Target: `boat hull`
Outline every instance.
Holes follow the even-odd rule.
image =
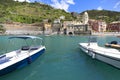
[[[45,51],[44,47],[43,49],[36,53],[18,62],[12,65],[5,68],[1,70],[0,71],[0,76],[6,74],[15,70],[23,67],[27,65],[36,60],[39,56],[45,52]]]
[[[81,45],[80,44],[80,49],[88,55],[90,56],[94,59],[96,59],[106,63],[110,65],[120,69],[120,59],[108,56],[104,55],[101,54],[93,51],[90,51],[90,50],[86,48]]]
[[[108,47],[119,49],[120,49],[120,44],[110,44],[106,43],[105,46]]]

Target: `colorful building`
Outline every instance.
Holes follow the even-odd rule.
[[[93,20],[91,19],[88,21],[89,25],[90,26],[91,26],[92,31],[95,32],[105,32],[106,30],[107,25],[105,21],[99,20]]]
[[[64,30],[64,33],[67,34],[72,34],[70,33],[75,34],[90,34],[89,25],[81,23],[81,21],[64,21],[63,25],[64,27],[63,26]]]
[[[112,32],[120,32],[120,21],[116,21],[114,22],[113,22],[109,24],[108,23],[107,30],[107,31]]]
[[[45,19],[43,22],[43,30],[45,34],[51,34],[52,32],[52,25],[53,24],[49,23],[48,19]]]
[[[79,19],[72,21],[64,21],[63,25],[64,27],[63,26],[64,30],[64,34],[90,34],[91,31],[90,30],[88,23],[89,17],[87,12],[86,12],[82,15],[82,19],[77,20]]]

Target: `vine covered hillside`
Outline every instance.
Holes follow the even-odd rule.
[[[32,3],[22,2],[16,2],[12,0],[0,0],[0,21],[1,23],[8,22],[16,22],[27,23],[31,23],[40,22],[44,19],[49,19],[51,21],[55,20],[53,19],[57,19],[61,16],[65,16],[65,20],[72,20],[73,18],[71,14],[71,13],[66,12],[63,10],[58,9],[54,9],[54,8],[48,5],[36,2]]]
[[[28,23],[32,23],[41,22],[45,19],[48,19],[50,23],[51,22],[56,19],[59,19],[61,15],[62,16],[65,16],[65,19],[63,20],[72,20],[77,19],[74,15],[70,15],[72,14],[60,9],[56,9],[52,7],[49,5],[48,5],[41,3],[36,2],[32,3],[23,2],[19,2],[11,0],[0,0],[0,21],[1,23],[10,22],[15,22]],[[113,11],[103,10],[87,10],[88,14],[89,14],[89,18],[92,19],[100,20],[101,19],[107,22],[108,23],[113,22],[111,21],[116,21],[120,20],[120,12]],[[80,15],[84,13],[85,11],[81,13],[80,14]]]
[[[108,23],[115,21],[119,21],[120,19],[120,12],[113,11],[105,10],[89,10],[85,12],[88,12],[89,16],[90,19],[103,20],[107,22]],[[83,14],[83,13],[84,12],[80,13]]]

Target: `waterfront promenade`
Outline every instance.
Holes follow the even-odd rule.
[[[27,35],[34,35],[43,34],[43,31],[41,31],[41,26],[34,26],[27,24],[18,24],[14,23],[16,24],[3,24],[1,25],[5,26],[6,30],[5,35],[20,35],[18,34]],[[91,35],[105,36],[119,36],[120,34],[120,32],[92,32]],[[44,34],[50,35],[53,34],[57,34],[57,32],[52,32],[52,30],[48,31],[49,30],[45,31],[44,30]],[[60,34],[63,34],[63,31],[60,31]]]
[[[19,30],[11,31],[9,30],[4,33],[7,35],[11,35],[15,34],[16,35],[20,34],[29,35],[34,35],[43,34],[43,31],[34,31],[30,30],[32,31],[28,30],[29,31],[25,30]],[[94,32],[90,35],[101,36],[120,36],[120,32]],[[44,33],[48,35],[49,35],[53,34],[53,33],[50,32],[49,34],[46,30]],[[54,34],[56,33],[57,35],[57,32],[53,32],[55,33]],[[60,33],[63,34],[63,32]]]
[[[18,34],[25,35],[35,35],[44,34],[42,33],[49,35],[53,34],[57,34],[59,32],[55,32],[54,30],[54,32],[51,30],[47,30],[43,31],[45,32],[41,31],[42,26],[34,26],[29,24],[25,24],[16,23],[12,24],[3,24],[1,25],[5,26],[6,30],[5,35],[20,35]],[[120,32],[92,32],[91,35],[105,36],[119,36],[120,34]],[[63,31],[60,31],[60,34],[63,34]]]
[[[43,31],[35,30],[6,30],[5,35],[17,35],[21,34],[26,35],[33,35],[44,34],[42,33],[49,35],[53,34],[57,34],[57,32],[48,31],[44,31],[43,33]],[[92,32],[91,35],[100,36],[120,36],[120,32]],[[61,31],[60,34],[63,34],[63,31]]]
[[[96,35],[101,36],[120,36],[120,32],[92,32],[91,36],[92,35]]]

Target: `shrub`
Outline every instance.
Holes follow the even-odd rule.
[[[0,33],[3,33],[1,34],[5,33],[6,30],[3,25],[0,25]]]

